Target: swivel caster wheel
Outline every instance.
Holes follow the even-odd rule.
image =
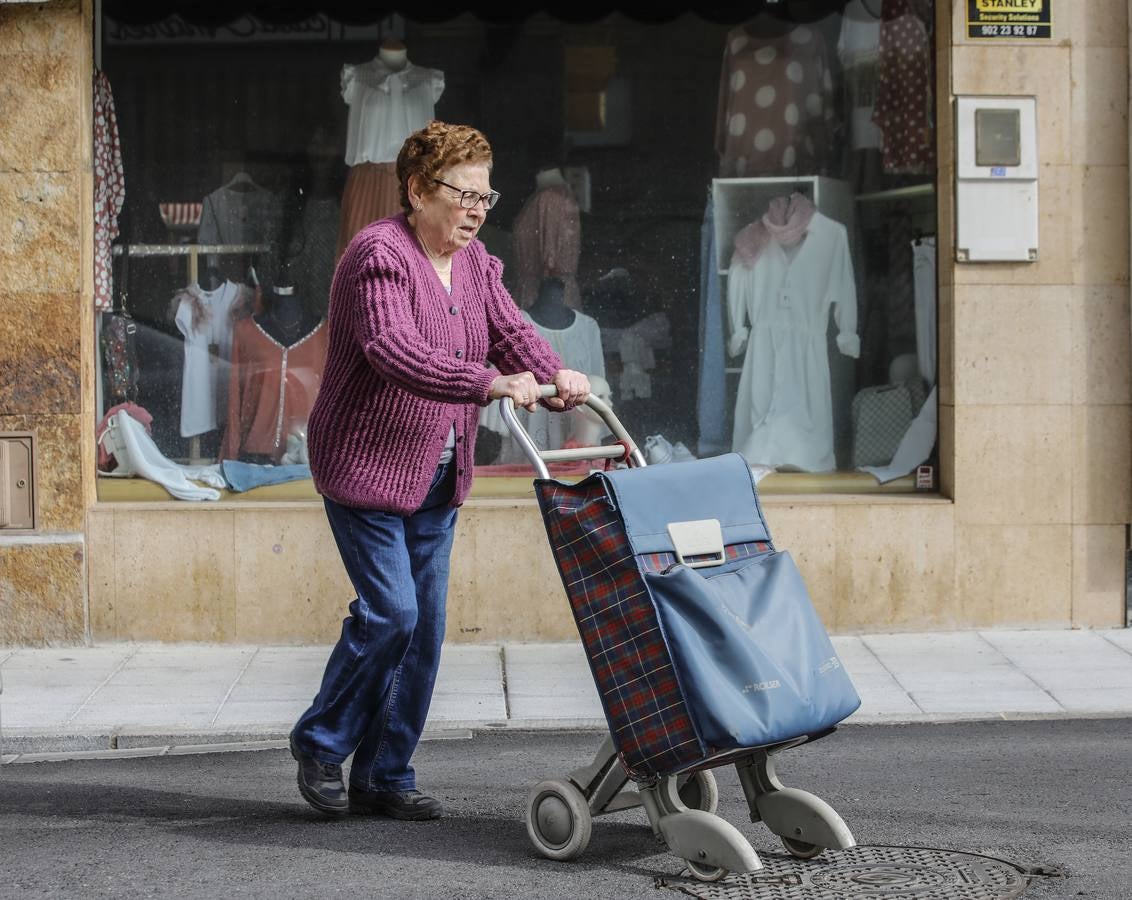
[[[548,859],[564,861],[577,858],[587,846],[592,832],[592,817],[587,801],[581,792],[573,783],[563,780],[548,780],[537,784],[528,795],[526,824],[529,837],[537,850]]]
[[[719,792],[716,780],[712,772],[708,770],[700,770],[693,773],[678,789],[679,798],[687,807],[714,814],[718,811]]]
[[[780,836],[781,841],[788,853],[792,856],[800,860],[807,860],[815,858],[824,852],[825,848],[819,845],[783,836]]]
[[[685,859],[684,863],[692,877],[701,882],[717,882],[725,877],[730,873],[725,868],[699,864],[691,860]]]

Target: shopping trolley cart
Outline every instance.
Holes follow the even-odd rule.
[[[610,729],[591,763],[564,777],[541,781],[529,792],[526,814],[528,835],[538,852],[553,860],[575,859],[587,848],[594,816],[643,806],[655,837],[684,862],[692,876],[705,882],[762,868],[749,839],[717,813],[719,793],[711,768],[735,765],[753,822],[763,822],[793,856],[809,860],[828,848],[845,849],[856,845],[848,826],[828,803],[808,792],[781,784],[774,759],[785,750],[830,734],[861,703],[811,604],[789,554],[774,549],[749,468],[739,454],[647,467],[642,453],[606,403],[593,396],[585,404],[603,419],[617,443],[599,447],[540,451],[524,429],[509,398],[500,401],[501,416],[538,475],[534,484],[546,529]],[[606,467],[574,483],[552,479],[548,464],[606,459]],[[555,396],[554,386],[542,386],[542,397]]]

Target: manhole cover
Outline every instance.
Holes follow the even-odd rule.
[[[1009,863],[981,855],[936,849],[870,846],[841,851],[827,851],[817,859],[803,862],[779,853],[760,853],[764,869],[747,875],[731,875],[716,883],[705,883],[682,877],[657,879],[657,886],[692,896],[713,900],[861,900],[1008,900],[1022,895],[1030,880]]]

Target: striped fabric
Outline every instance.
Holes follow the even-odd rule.
[[[201,202],[168,202],[159,204],[159,211],[162,221],[167,227],[188,226],[199,226],[203,206]]]
[[[571,486],[548,480],[536,480],[535,487],[551,547],[592,669],[614,742],[628,775],[638,781],[673,772],[692,765],[707,755],[690,718],[653,605],[617,513],[609,507],[601,481],[591,477]]]
[[[726,545],[724,549],[725,557],[727,561],[755,556],[770,550],[770,544],[762,541]],[[652,572],[662,572],[677,561],[676,555],[671,552],[660,552],[649,554],[642,554],[639,558],[639,564],[644,570]],[[686,557],[686,562],[693,563],[703,560],[717,558],[712,554],[705,555],[693,555]]]

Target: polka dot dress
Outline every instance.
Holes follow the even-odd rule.
[[[815,173],[832,151],[833,92],[826,47],[822,36],[807,26],[798,26],[782,37],[754,37],[742,25],[730,31],[726,38],[721,74],[716,139],[721,178]]]
[[[929,172],[934,164],[934,136],[932,106],[932,42],[924,22],[915,12],[909,0],[884,0],[880,33],[879,82],[873,120],[883,134],[883,169],[889,173],[923,174]]]
[[[112,241],[119,235],[117,219],[124,203],[125,187],[115,110],[110,84],[105,74],[99,70],[94,77],[94,211],[95,217],[94,240],[94,304],[96,310],[110,310],[112,306]]]

